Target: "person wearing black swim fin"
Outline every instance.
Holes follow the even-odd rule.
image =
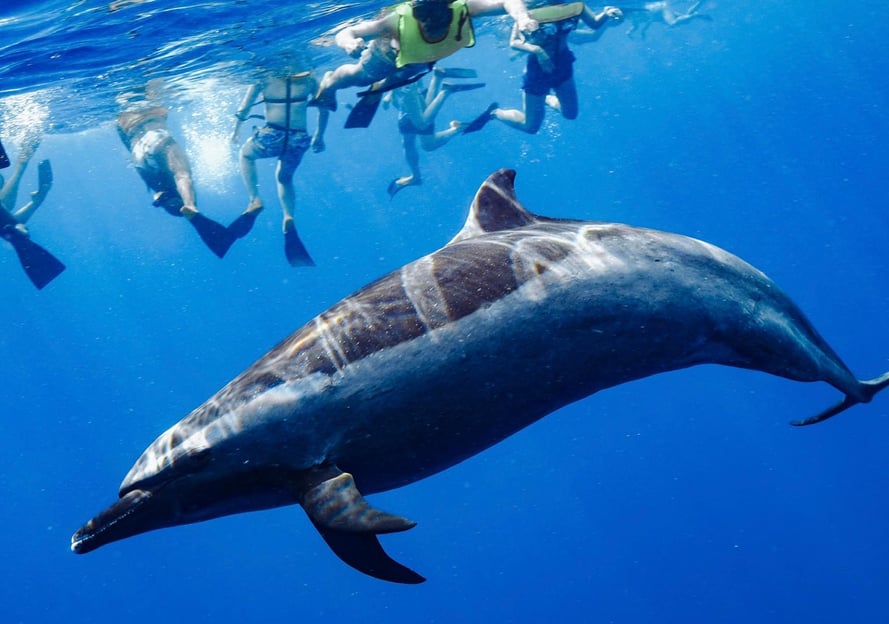
[[[32,241],[26,223],[45,199],[53,184],[53,176],[50,160],[43,160],[38,163],[38,189],[30,194],[29,201],[16,210],[18,191],[21,179],[40,142],[39,136],[24,142],[20,149],[11,173],[6,180],[0,174],[0,237],[12,245],[27,276],[38,289],[42,289],[66,269],[65,265],[44,248]]]
[[[616,23],[624,16],[620,8],[607,6],[599,14],[595,13],[583,2],[564,3],[556,1],[530,11],[531,16],[538,21],[539,29],[529,34],[513,28],[510,38],[510,48],[529,54],[523,80],[523,104],[521,109],[504,109],[493,103],[482,114],[467,125],[464,133],[475,132],[482,129],[489,120],[496,119],[513,128],[532,134],[538,133],[544,119],[547,106],[559,111],[564,119],[575,120],[578,114],[578,96],[573,74],[574,55],[568,46],[568,37],[576,28],[579,22],[583,22],[593,33],[591,40],[598,38],[606,25]]]
[[[434,68],[428,87],[424,87],[420,80],[390,92],[390,99],[399,112],[398,125],[406,161],[411,171],[409,175],[399,177],[391,181],[388,187],[388,194],[392,197],[405,187],[423,184],[419,164],[419,152],[417,144],[425,151],[433,151],[445,145],[455,136],[461,133],[461,122],[452,120],[446,129],[435,131],[435,120],[444,103],[452,93],[477,89],[483,87],[485,83],[475,82],[459,83],[444,78],[473,78],[477,76],[475,70],[464,68]]]
[[[381,17],[356,23],[341,30],[335,36],[336,44],[351,56],[360,58],[357,63],[345,64],[323,75],[315,104],[336,110],[336,91],[347,87],[371,85],[396,76],[395,86],[402,86],[419,72],[427,72],[433,63],[475,43],[471,18],[480,15],[506,12],[513,18],[521,31],[532,32],[538,24],[531,18],[523,0],[411,0],[397,5]]]
[[[172,215],[185,217],[208,248],[220,258],[224,257],[236,239],[226,227],[200,213],[196,205],[196,197],[190,164],[184,151],[171,134],[168,127],[168,109],[162,106],[147,105],[133,110],[127,110],[119,114],[117,120],[117,129],[119,137],[130,153],[134,167],[153,195],[153,205],[160,207]]]
[[[259,191],[256,163],[258,159],[277,158],[275,175],[278,198],[282,210],[285,257],[291,266],[315,266],[314,262],[299,237],[295,226],[294,213],[296,200],[293,177],[309,147],[317,154],[325,150],[324,137],[330,112],[327,108],[319,107],[317,125],[310,139],[307,129],[307,107],[310,97],[318,90],[318,82],[310,70],[303,70],[280,76],[269,76],[264,82],[250,86],[236,114],[236,123],[231,139],[237,144],[239,131],[243,122],[252,117],[249,112],[252,107],[260,103],[264,104],[264,115],[258,117],[265,120],[265,124],[254,128],[251,136],[242,146],[239,152],[240,171],[249,195],[248,208],[228,228],[236,238],[244,237],[250,230],[263,206]]]

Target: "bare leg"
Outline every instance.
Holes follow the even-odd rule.
[[[191,171],[187,158],[183,150],[176,142],[171,140],[164,149],[164,156],[166,160],[166,166],[173,176],[178,193],[184,204],[180,210],[182,215],[189,219],[198,213]]]
[[[447,129],[436,132],[434,134],[421,136],[421,145],[424,151],[433,151],[445,145],[452,138],[461,132],[461,124],[457,121],[452,121]]]
[[[427,108],[432,105],[435,99],[441,92],[441,86],[443,79],[442,72],[432,71],[432,77],[426,92],[425,104]]]
[[[53,179],[51,166],[49,160],[44,160],[39,163],[38,168],[38,189],[30,194],[30,201],[13,213],[13,217],[21,224],[25,224],[31,217],[36,210],[43,202],[52,186]]]
[[[248,191],[249,200],[246,212],[252,212],[262,208],[262,202],[259,194],[256,164],[256,159],[248,155],[252,153],[253,139],[252,137],[245,142],[240,151],[239,156],[239,166],[242,178]]]
[[[295,205],[295,191],[293,183],[293,178],[298,162],[294,165],[286,167],[280,158],[277,162],[276,172],[277,192],[283,215],[283,228],[284,232],[288,231],[288,227],[293,227],[288,225],[288,220],[292,225]]]
[[[20,149],[10,174],[0,190],[0,204],[10,213],[15,210],[21,179],[36,149],[36,145],[32,147],[23,145]]]
[[[510,109],[496,109],[492,112],[492,116],[501,121],[507,125],[530,134],[534,134],[538,132],[542,124],[545,112],[545,97],[541,96],[533,95],[523,92],[523,106],[524,110]]]
[[[402,142],[405,159],[411,171],[411,175],[399,177],[390,184],[390,194],[394,194],[392,191],[393,187],[405,187],[403,186],[422,184],[422,179],[419,164],[419,153],[416,143],[416,134],[402,132]]]
[[[576,119],[578,115],[578,99],[575,80],[571,78],[564,82],[555,89],[560,112],[565,119],[572,120]]]

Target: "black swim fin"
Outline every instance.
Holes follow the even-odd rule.
[[[477,74],[476,70],[471,68],[461,68],[457,67],[443,68],[436,67],[434,70],[437,75],[443,78],[454,78],[461,79],[476,78]]]
[[[294,267],[301,266],[315,266],[315,264],[299,237],[295,228],[293,228],[284,233],[285,245],[285,256],[289,264]]]
[[[220,258],[223,258],[236,239],[225,226],[199,213],[192,216],[189,221],[195,229],[200,237],[211,251]]]
[[[228,225],[227,229],[230,235],[235,239],[239,239],[245,237],[252,229],[261,210],[256,210],[243,213]]]
[[[417,181],[412,177],[410,181],[406,183],[399,183],[399,179],[400,180],[404,178],[397,178],[391,181],[388,186],[387,191],[391,199],[401,190],[409,186],[415,186],[423,184],[421,180]]]
[[[383,93],[414,83],[431,71],[431,64],[413,73],[399,72],[376,82],[368,89],[357,94],[360,98],[349,113],[344,128],[365,128],[369,126],[375,115],[382,100]]]
[[[370,92],[360,98],[354,106],[347,117],[344,127],[348,129],[351,128],[367,128],[370,124],[379,108],[384,93],[382,92]]]
[[[498,107],[498,103],[493,103],[488,106],[484,112],[466,125],[463,129],[463,134],[466,134],[476,132],[484,128],[487,123],[492,119],[492,112]]]
[[[42,289],[66,269],[65,265],[45,249],[33,241],[26,235],[15,228],[16,220],[4,210],[0,210],[0,236],[12,245],[26,274],[37,289]]]

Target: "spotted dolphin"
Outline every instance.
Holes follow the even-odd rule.
[[[714,245],[681,235],[611,223],[555,219],[531,214],[515,198],[513,171],[500,170],[480,187],[463,228],[446,246],[375,281],[311,320],[157,439],[136,462],[120,486],[119,499],[72,536],[71,549],[79,554],[142,532],[243,512],[298,503],[336,555],[359,571],[391,582],[416,583],[425,579],[385,554],[377,535],[412,529],[414,521],[373,508],[362,495],[389,490],[428,477],[479,453],[558,408],[603,389],[654,374],[708,362],[753,369],[795,380],[826,382],[844,394],[841,402],[798,424],[819,422],[872,397],[889,384],[889,372],[868,382],[857,379],[785,294],[759,270]]]

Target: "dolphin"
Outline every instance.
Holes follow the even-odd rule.
[[[662,372],[709,362],[757,370],[797,381],[824,381],[843,393],[841,402],[795,425],[818,423],[856,404],[865,403],[889,384],[889,372],[869,381],[858,381],[797,307],[765,274],[720,248],[686,236],[613,223],[555,219],[532,214],[519,203],[514,190],[515,171],[501,170],[489,177],[477,192],[464,227],[446,246],[371,283],[308,322],[153,442],[122,480],[118,500],[72,535],[71,549],[79,554],[143,532],[242,512],[298,504],[336,555],[359,571],[390,582],[417,583],[426,579],[385,554],[377,536],[413,528],[414,521],[373,508],[364,496],[415,482],[467,459],[561,407],[603,389]]]

